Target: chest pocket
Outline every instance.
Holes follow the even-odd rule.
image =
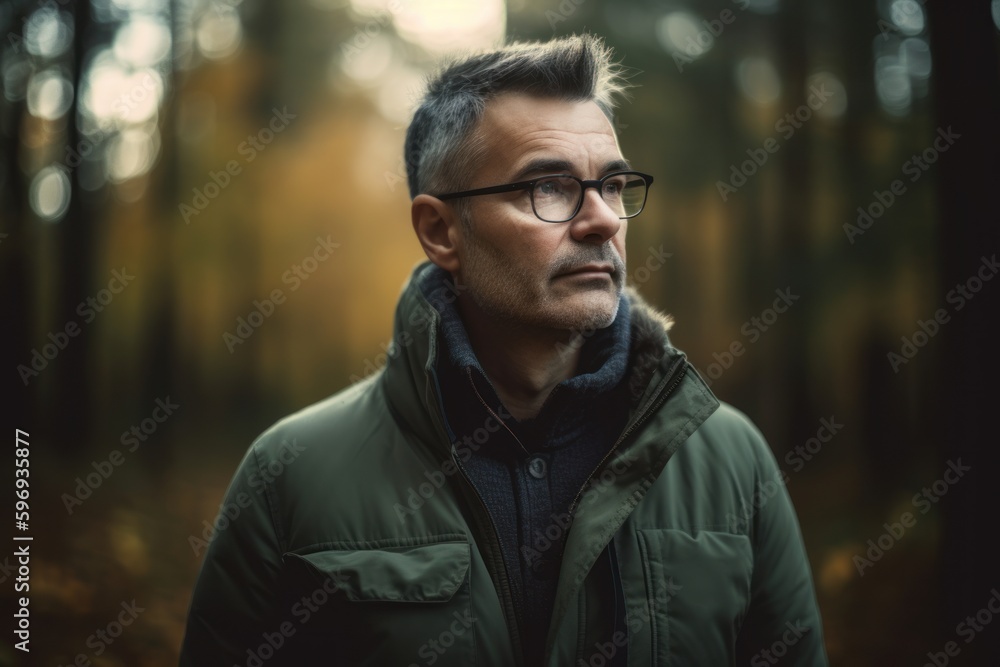
[[[752,547],[748,536],[709,531],[690,532],[672,529],[638,530],[639,543],[649,603],[653,662],[654,667],[703,666],[733,665],[736,639],[749,604],[753,561]]]
[[[475,664],[475,619],[472,615],[470,588],[470,546],[464,534],[433,537],[430,543],[408,544],[406,540],[357,544],[327,543],[283,554],[294,637],[290,637],[290,665],[395,665],[414,667],[429,665],[444,667]]]

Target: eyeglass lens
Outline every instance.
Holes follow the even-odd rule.
[[[582,201],[582,187],[580,181],[567,176],[556,176],[537,181],[532,191],[533,204],[536,215],[544,221],[558,222],[571,219]],[[633,174],[619,174],[609,177],[603,181],[600,193],[606,204],[621,218],[634,216],[642,209],[646,195],[646,182],[640,177]]]

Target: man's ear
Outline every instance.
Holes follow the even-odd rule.
[[[458,251],[461,236],[460,221],[454,210],[438,198],[425,194],[415,196],[411,204],[411,217],[413,228],[424,251],[430,261],[445,270],[453,273],[458,272],[460,265]]]

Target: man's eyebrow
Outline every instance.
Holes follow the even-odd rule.
[[[568,161],[555,158],[536,158],[525,165],[514,174],[511,179],[514,182],[523,180],[532,175],[567,173],[571,172],[572,166]]]
[[[573,165],[568,161],[556,158],[538,158],[529,162],[515,173],[510,179],[515,182],[526,179],[533,175],[564,173],[572,173]],[[602,174],[614,172],[631,170],[631,166],[626,160],[619,158],[605,163]]]
[[[620,158],[610,161],[605,164],[603,171],[604,174],[620,171],[630,171],[632,168],[628,161]]]

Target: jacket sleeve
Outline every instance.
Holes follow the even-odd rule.
[[[825,650],[821,618],[815,594],[814,584],[797,517],[785,484],[787,474],[779,470],[773,454],[759,432],[753,426],[751,439],[756,450],[758,477],[755,492],[756,511],[751,522],[754,562],[751,586],[751,601],[737,641],[737,666],[768,667],[778,662],[789,667],[829,666]]]
[[[281,550],[270,507],[269,490],[261,473],[257,442],[248,449],[227,490],[217,518],[210,528],[203,523],[209,542],[193,592],[180,659],[180,667],[226,667],[245,664],[265,640],[264,635],[278,631],[282,620],[280,610],[282,600],[277,583],[281,568]],[[203,534],[188,538],[196,554],[204,548]],[[276,660],[268,660],[269,667],[284,664],[277,650]]]

